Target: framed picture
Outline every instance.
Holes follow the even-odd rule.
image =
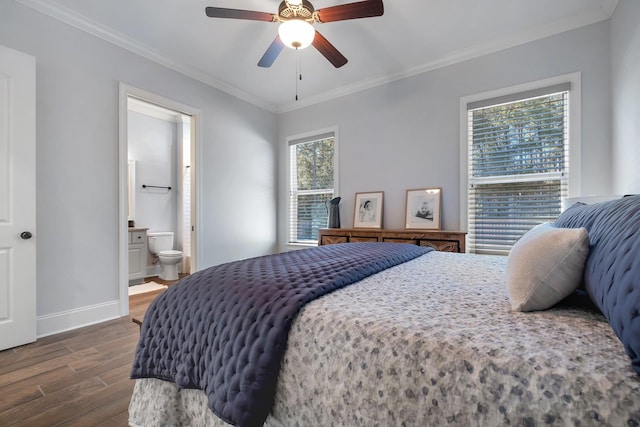
[[[383,197],[384,193],[380,191],[381,192],[356,193],[354,215],[354,228],[382,228]]]
[[[439,230],[441,221],[440,219],[441,209],[441,188],[427,188],[423,189],[417,189],[407,190],[406,197],[405,224],[405,229],[428,229]]]

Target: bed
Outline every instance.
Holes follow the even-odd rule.
[[[185,302],[183,292],[196,285],[184,280],[155,300],[145,317],[131,378],[137,379],[129,408],[131,426],[187,425],[192,426],[257,425],[277,426],[476,425],[571,425],[638,426],[640,417],[640,197],[634,196],[594,205],[576,205],[561,215],[557,222],[526,233],[509,257],[487,256],[429,251],[417,252],[407,244],[354,244],[330,245],[349,253],[377,251],[380,246],[394,246],[391,265],[378,265],[373,273],[357,265],[354,283],[343,284],[299,306],[289,322],[282,356],[278,358],[273,389],[268,398],[240,410],[249,413],[266,403],[264,415],[230,418],[209,384],[196,386],[182,377],[198,370],[225,371],[227,367],[213,369],[194,359],[193,348],[179,357],[164,338],[154,345],[156,336],[183,337],[197,347],[221,332],[193,306],[208,307],[199,296],[196,304]],[[556,259],[559,273],[543,274],[539,301],[527,294],[527,304],[516,307],[524,279],[518,275],[540,275],[541,268],[529,269],[539,256]],[[159,360],[148,357],[171,357],[178,373],[151,372]],[[324,264],[331,256],[321,247],[297,251]],[[569,255],[557,256],[568,234],[572,243],[570,256],[583,262],[567,262]],[[303,274],[306,282],[323,280],[326,274],[313,269]],[[188,319],[199,318],[202,330],[186,325]],[[187,314],[165,316],[168,305]],[[406,250],[412,254],[399,260],[396,252]],[[242,272],[247,261],[232,264]],[[529,262],[518,265],[517,253]],[[556,289],[571,281],[575,283],[565,289]],[[561,284],[549,282],[554,274]],[[196,274],[193,283],[204,283]]]

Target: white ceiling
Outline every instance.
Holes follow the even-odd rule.
[[[206,5],[276,13],[280,0],[16,0],[21,4],[38,10],[273,112],[284,112],[373,86],[610,18],[619,0],[385,0],[384,16],[314,25],[350,62],[336,70],[313,46],[298,52],[285,48],[271,68],[259,68],[256,64],[277,34],[277,23],[229,19],[207,18],[204,12]],[[311,0],[316,9],[349,3],[355,0]],[[303,79],[296,84],[299,100],[295,102],[297,57],[299,56]]]

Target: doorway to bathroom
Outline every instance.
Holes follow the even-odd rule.
[[[120,202],[120,303],[122,316],[128,313],[128,286],[159,278],[169,269],[177,269],[181,276],[196,271],[197,249],[196,228],[196,157],[200,114],[197,110],[168,99],[125,85],[121,85],[120,102]],[[168,265],[163,257],[151,253],[147,236],[159,233],[173,235],[173,246],[167,249],[181,256],[177,265]]]

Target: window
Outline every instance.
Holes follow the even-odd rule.
[[[289,243],[316,244],[318,237],[318,228],[327,228],[328,222],[329,202],[335,195],[336,172],[335,149],[336,144],[334,131],[289,141],[289,229],[288,239]]]
[[[568,196],[570,180],[578,177],[570,172],[570,144],[574,143],[569,137],[571,83],[563,83],[466,103],[466,186],[468,238],[469,252],[487,254],[508,254],[513,244],[527,231],[536,225],[548,221],[554,221],[560,213],[561,199]]]

